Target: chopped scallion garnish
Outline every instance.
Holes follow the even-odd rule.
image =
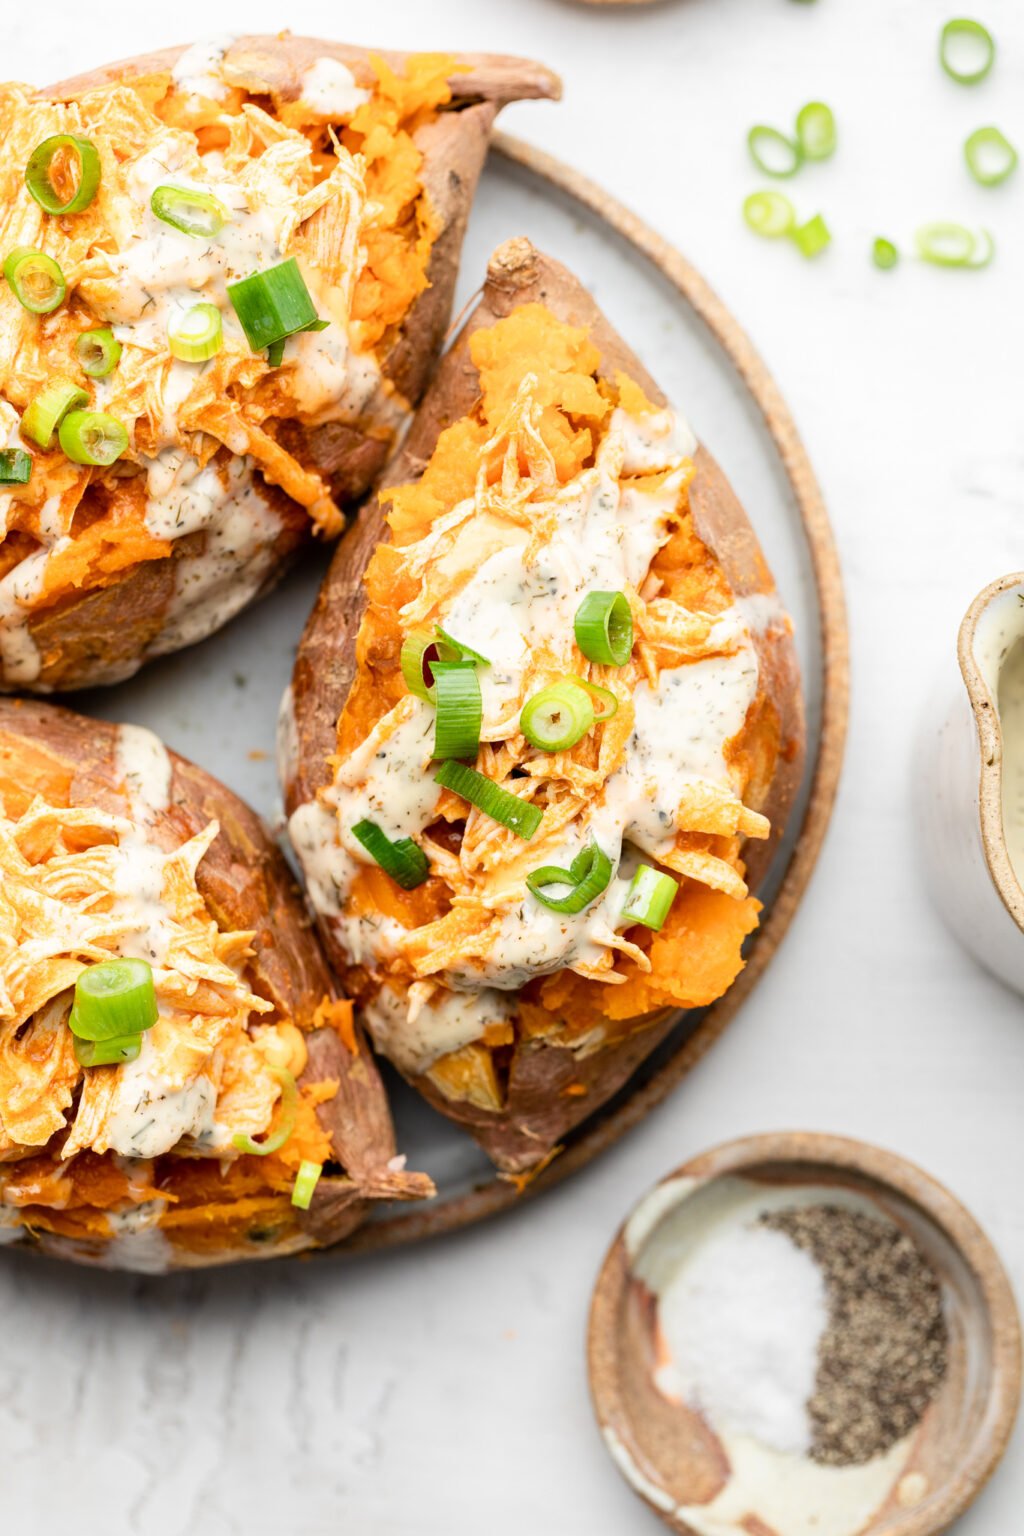
[[[323,1165],[303,1158],[295,1179],[291,1197],[291,1205],[302,1210],[308,1210],[314,1193],[323,1171]]]
[[[896,266],[899,260],[899,251],[894,243],[883,237],[879,237],[874,240],[872,251],[872,258],[875,265],[882,270],[888,270]]]
[[[983,80],[991,70],[996,57],[996,45],[993,36],[980,22],[966,18],[957,18],[945,23],[940,35],[939,54],[941,66],[950,78],[961,84],[976,84]]]
[[[64,416],[59,427],[60,448],[71,461],[86,466],[107,467],[116,461],[128,447],[129,435],[122,422],[108,413],[74,409]]]
[[[744,219],[750,229],[763,238],[780,238],[791,234],[796,225],[796,212],[791,200],[779,191],[765,190],[748,195],[743,206]]]
[[[792,239],[804,257],[810,259],[822,253],[831,243],[831,234],[822,215],[818,214],[792,231]]]
[[[970,135],[964,144],[964,153],[969,172],[978,183],[985,186],[996,186],[1007,180],[1018,167],[1018,153],[998,128],[989,126],[980,128]]]
[[[803,156],[807,160],[821,161],[828,158],[834,153],[837,142],[837,135],[834,115],[828,105],[822,102],[809,102],[802,107],[797,116],[796,123],[797,140]]]
[[[411,838],[403,838],[392,842],[381,828],[371,820],[363,819],[353,825],[352,833],[379,866],[403,889],[412,890],[422,884],[429,876],[429,863],[422,849]]]
[[[638,923],[658,932],[662,927],[679,889],[678,882],[670,876],[647,865],[641,865],[636,871],[622,911],[621,927]]]
[[[595,684],[581,677],[573,675],[571,680],[587,691],[596,702],[594,717],[595,723],[602,723],[612,718],[618,710],[619,702],[615,694],[610,690]]]
[[[210,239],[218,235],[232,216],[226,206],[214,195],[197,190],[162,184],[153,191],[150,206],[156,217],[176,230],[191,237]]]
[[[754,163],[763,174],[782,179],[792,177],[799,170],[805,156],[799,142],[791,139],[778,130],[767,125],[759,124],[749,130],[747,138],[748,149]]]
[[[433,758],[475,758],[478,751],[482,721],[482,701],[480,685],[475,663],[467,659],[454,662],[435,661],[431,666],[434,679],[433,697],[436,713]]]
[[[253,352],[260,352],[304,330],[322,326],[296,260],[292,258],[226,286],[229,298]]]
[[[593,702],[586,688],[574,680],[566,679],[539,691],[527,700],[520,714],[519,728],[530,745],[543,752],[554,753],[570,750],[593,728],[596,717]]]
[[[612,874],[612,860],[592,841],[572,861],[568,870],[555,866],[543,866],[527,876],[527,887],[536,900],[550,909],[567,914],[576,914],[582,911],[604,892],[610,882]],[[570,886],[566,894],[559,896],[548,895],[549,887]]]
[[[435,776],[437,782],[471,804],[526,841],[533,837],[541,823],[543,814],[538,807],[506,790],[474,769],[454,759],[450,759],[443,763]]]
[[[83,370],[90,378],[106,378],[114,371],[121,357],[122,348],[110,328],[101,328],[81,333],[75,342],[75,353]]]
[[[30,483],[32,470],[32,457],[23,449],[0,449],[0,485],[22,485]]]
[[[628,601],[622,592],[595,591],[587,594],[577,609],[574,621],[575,639],[580,650],[587,659],[598,664],[623,667],[629,659],[633,643],[633,629],[632,616]]]
[[[158,1016],[152,969],[145,960],[134,958],[117,958],[86,967],[77,978],[69,1023],[72,1033],[79,1039],[95,1042],[137,1035],[153,1026]]]
[[[54,434],[67,413],[88,403],[89,396],[73,379],[61,377],[51,381],[40,390],[27,407],[22,417],[20,426],[21,434],[45,450],[49,450],[53,445]]]
[[[915,233],[915,243],[919,258],[931,264],[950,268],[971,269],[987,266],[994,253],[994,242],[987,230],[980,230],[980,240],[970,229],[957,223],[940,221],[922,227]]]
[[[22,307],[32,313],[42,315],[49,314],[58,308],[66,296],[67,284],[61,268],[53,258],[42,252],[29,247],[18,247],[11,251],[4,263],[3,273],[12,291]]]
[[[75,1037],[74,1043],[74,1054],[79,1065],[88,1068],[105,1065],[118,1065],[137,1059],[141,1051],[142,1041],[142,1034],[134,1034],[125,1036],[93,1041]]]
[[[168,343],[172,355],[182,361],[194,363],[204,362],[217,354],[221,349],[223,338],[221,313],[213,303],[202,303],[192,307],[184,314],[171,321],[168,327]]]
[[[89,139],[70,134],[56,134],[41,142],[32,153],[25,171],[25,183],[31,195],[45,212],[52,215],[78,214],[88,208],[97,193],[101,178],[101,162],[95,146]],[[63,173],[68,159],[76,162],[76,183],[70,196],[64,199],[53,184],[52,173],[57,159]]]
[[[268,1069],[280,1084],[281,1094],[277,1128],[262,1140],[258,1141],[246,1134],[239,1133],[232,1137],[233,1145],[237,1150],[250,1155],[265,1156],[278,1151],[288,1141],[295,1127],[298,1103],[298,1086],[292,1073],[282,1068],[272,1066]]]

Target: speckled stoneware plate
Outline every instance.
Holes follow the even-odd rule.
[[[821,495],[796,429],[772,379],[736,321],[681,255],[592,183],[516,140],[499,136],[478,192],[464,249],[456,312],[474,294],[492,250],[512,235],[527,234],[536,245],[570,266],[717,455],[753,522],[795,626],[807,711],[807,764],[802,792],[762,895],[766,909],[743,973],[726,997],[708,1011],[687,1015],[621,1094],[570,1138],[563,1154],[529,1188],[530,1196],[583,1165],[635,1124],[668,1093],[724,1029],[763,974],[803,895],[830,819],[840,769],[847,714],[847,633],[835,547]],[[157,662],[128,683],[70,701],[89,713],[148,726],[239,793],[272,822],[281,816],[273,740],[279,701],[291,674],[294,652],[326,562],[314,560],[290,575],[275,592],[206,643]],[[357,1233],[351,1246],[363,1248],[405,1242],[461,1226],[508,1207],[519,1197],[513,1184],[499,1180],[475,1144],[389,1074],[399,1141],[411,1167],[431,1173],[440,1193],[429,1205],[392,1210]]]
[[[666,1178],[639,1202],[619,1232],[600,1271],[592,1302],[588,1346],[591,1389],[600,1430],[614,1462],[636,1493],[682,1536],[936,1536],[964,1512],[995,1469],[1005,1449],[1017,1412],[1021,1387],[1020,1324],[1009,1280],[988,1239],[962,1205],[931,1177],[894,1154],[862,1143],[818,1134],[783,1133],[745,1138],[703,1153]],[[686,1261],[709,1237],[783,1207],[823,1203],[846,1206],[893,1223],[912,1238],[939,1278],[948,1333],[948,1364],[940,1387],[914,1431],[861,1467],[821,1466],[806,1458],[769,1451],[744,1436],[728,1447],[698,1413],[663,1394],[654,1381],[662,1348],[658,1338],[654,1291],[668,1267]]]

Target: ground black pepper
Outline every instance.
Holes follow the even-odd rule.
[[[808,1406],[813,1432],[811,1457],[819,1463],[838,1466],[860,1464],[887,1450],[916,1426],[946,1373],[948,1340],[939,1283],[931,1265],[916,1243],[896,1225],[844,1206],[823,1204],[765,1213],[762,1223],[785,1234],[819,1264],[826,1280],[828,1323],[820,1344],[815,1389]]]

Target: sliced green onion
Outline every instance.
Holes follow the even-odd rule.
[[[816,161],[827,159],[834,153],[837,142],[837,135],[834,115],[828,105],[822,102],[809,102],[803,106],[797,116],[796,123],[797,139],[805,159]]]
[[[319,323],[317,313],[296,260],[292,257],[280,263],[227,286],[228,295],[251,348],[255,352],[261,351],[288,337]]]
[[[2,449],[0,453],[0,485],[28,484],[30,480],[32,471],[32,456],[22,449]]]
[[[584,910],[607,888],[612,876],[612,860],[592,841],[573,860],[568,871],[556,866],[543,866],[527,876],[526,884],[534,898],[548,908],[562,913],[575,914]],[[562,897],[546,895],[547,887],[562,885],[573,887]]]
[[[678,882],[666,873],[658,871],[648,865],[640,865],[635,874],[622,911],[622,926],[638,923],[658,932],[662,927],[679,889]]]
[[[611,719],[616,713],[619,706],[618,698],[612,691],[574,674],[571,680],[587,691],[597,702],[600,707],[594,710],[594,721],[599,724]]]
[[[269,1069],[281,1085],[280,1111],[277,1129],[259,1142],[248,1135],[239,1133],[232,1138],[235,1148],[250,1155],[265,1156],[278,1151],[288,1141],[295,1127],[298,1101],[298,1088],[294,1075],[282,1068],[270,1067]]]
[[[59,445],[69,459],[81,465],[106,467],[115,462],[128,448],[129,435],[122,422],[108,413],[80,410],[74,410],[65,415],[59,426]]]
[[[781,191],[763,190],[752,194],[746,198],[743,207],[744,219],[750,229],[763,238],[780,238],[791,233],[796,223],[796,212],[792,203]]]
[[[830,245],[832,237],[824,218],[819,214],[792,231],[792,239],[805,258],[810,259],[822,253]]]
[[[197,190],[162,184],[153,191],[150,206],[156,217],[178,231],[192,237],[210,239],[217,236],[231,217],[229,209],[214,195]]]
[[[427,702],[433,702],[434,696],[433,663],[438,662],[454,663],[461,659],[460,652],[452,643],[442,640],[426,631],[417,630],[409,633],[403,643],[400,658],[401,669],[407,686],[414,695]]]
[[[142,1039],[141,1033],[94,1041],[75,1037],[73,1045],[75,1057],[80,1065],[87,1068],[104,1065],[117,1065],[137,1059],[141,1051]]]
[[[472,648],[456,639],[439,625],[436,625],[436,633],[440,640],[455,650],[459,659],[467,659],[487,667],[491,665],[490,661]]]
[[[49,314],[58,308],[66,296],[67,284],[59,264],[51,257],[31,247],[16,247],[6,258],[3,268],[4,276],[22,307],[34,314]]]
[[[899,252],[895,244],[883,237],[879,237],[874,240],[872,251],[872,258],[875,265],[882,270],[888,270],[896,266],[899,260]]]
[[[937,222],[922,227],[915,233],[915,243],[919,258],[931,264],[951,268],[976,268],[988,265],[994,253],[994,243],[990,234],[985,230],[980,231],[982,239],[980,254],[978,237],[965,226],[950,222]]]
[[[790,178],[797,172],[803,162],[804,154],[800,143],[791,139],[773,127],[758,124],[749,130],[747,138],[748,149],[754,163],[762,173],[781,179]]]
[[[429,876],[429,862],[422,849],[409,837],[392,842],[376,823],[367,819],[363,819],[352,826],[352,833],[381,868],[405,890],[412,890],[422,884]]]
[[[996,46],[993,36],[981,23],[971,19],[959,18],[948,21],[943,27],[940,35],[939,54],[941,66],[950,78],[961,84],[976,84],[983,80],[991,70],[996,56]]]
[[[542,690],[527,700],[520,715],[519,728],[532,747],[552,753],[569,750],[591,730],[596,718],[593,704],[586,689],[577,682],[567,679]]]
[[[1018,155],[1015,149],[998,128],[989,126],[980,128],[969,136],[964,145],[964,153],[969,172],[978,183],[985,186],[996,186],[1008,179],[1018,166]]]
[[[192,307],[184,315],[172,320],[168,327],[168,340],[171,354],[180,360],[195,363],[203,362],[215,356],[221,349],[223,338],[221,313],[217,307],[210,303],[202,303]]]
[[[444,762],[435,776],[436,782],[470,803],[524,840],[531,839],[541,824],[543,813],[538,807],[512,794],[474,769],[453,759]]]
[[[73,380],[63,376],[50,381],[32,400],[23,414],[20,426],[21,434],[45,450],[49,450],[53,445],[54,433],[68,412],[88,403],[89,395]]]
[[[90,378],[107,378],[117,366],[121,356],[122,348],[109,328],[101,328],[81,333],[75,342],[75,353],[83,370]]]
[[[620,591],[614,592],[596,591],[588,594],[579,606],[574,619],[575,639],[580,650],[591,662],[622,667],[629,660],[633,643],[633,628],[631,611],[625,595]]]
[[[435,737],[433,756],[437,759],[452,758],[475,758],[478,751],[482,721],[482,696],[476,666],[472,661],[440,662],[431,665],[434,677]]]
[[[267,350],[267,363],[269,368],[274,369],[279,368],[282,364],[284,356],[284,351],[287,338],[282,337],[277,341],[270,345]]]
[[[158,1016],[152,969],[145,960],[133,958],[118,958],[87,967],[78,975],[69,1023],[73,1034],[81,1039],[93,1042],[136,1035],[152,1027]]]
[[[31,195],[44,211],[52,215],[76,214],[85,210],[94,199],[101,180],[101,162],[95,146],[89,139],[69,134],[58,134],[45,139],[33,151],[25,170],[25,183]],[[78,166],[77,186],[69,199],[62,201],[51,179],[53,160],[62,152],[74,158]]]
[[[301,1210],[308,1210],[315,1190],[323,1170],[323,1165],[309,1160],[302,1159],[293,1187],[290,1204]]]

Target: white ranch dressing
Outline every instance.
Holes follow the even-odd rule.
[[[507,994],[490,989],[469,993],[439,991],[427,1002],[404,1000],[388,987],[384,987],[362,1012],[378,1048],[402,1070],[412,1075],[421,1075],[443,1057],[479,1039],[489,1025],[506,1021],[511,1016],[512,1003]]]
[[[327,57],[319,57],[300,77],[300,103],[316,115],[335,120],[348,120],[359,107],[370,99],[370,92],[358,86],[350,69],[343,62]]]
[[[997,708],[1002,744],[1001,778],[1002,794],[1002,826],[1007,855],[1018,883],[1024,888],[1024,599],[1019,588],[1013,587],[994,598],[979,618],[973,640],[974,657]]]
[[[197,41],[180,55],[171,71],[172,80],[177,90],[187,95],[204,97],[216,101],[224,100],[228,93],[228,86],[223,75],[223,59],[236,40],[234,34],[222,33]]]
[[[155,1053],[151,1037],[144,1034],[140,1056],[118,1068],[117,1097],[106,1123],[106,1133],[110,1149],[126,1157],[151,1158],[168,1152],[186,1137],[198,1139],[215,1134],[216,1088],[208,1076],[201,1073],[183,1086],[172,1088],[156,1070],[153,1060]]]
[[[170,1268],[173,1255],[172,1247],[159,1228],[160,1220],[167,1208],[167,1202],[159,1197],[106,1214],[111,1236],[104,1249],[103,1260],[105,1265],[135,1273],[158,1274],[166,1272]]]
[[[169,807],[172,776],[172,764],[165,746],[155,734],[147,729],[133,724],[123,724],[118,727],[115,763],[128,792],[132,818],[138,826],[147,827],[153,825],[159,814]]]

